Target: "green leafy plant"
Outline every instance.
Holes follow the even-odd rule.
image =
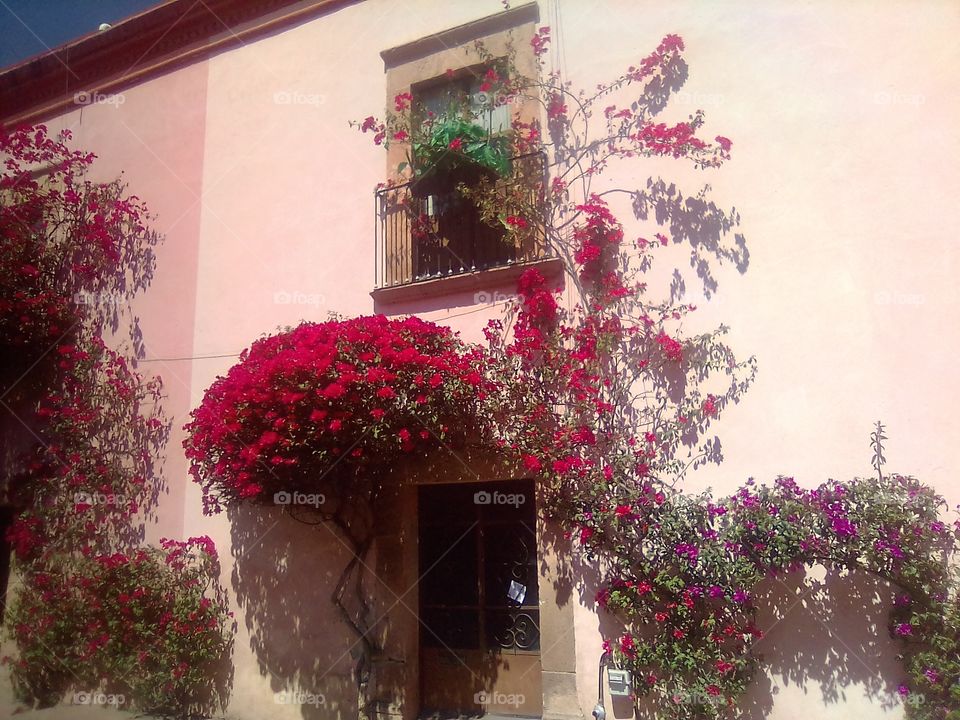
[[[873,453],[872,465],[876,471],[879,480],[883,479],[882,469],[886,461],[883,443],[887,438],[884,433],[885,429],[881,421],[876,421],[874,430],[871,434],[871,446]]]
[[[413,143],[413,165],[416,178],[432,174],[447,175],[461,168],[479,167],[493,172],[503,177],[510,173],[510,140],[505,136],[492,135],[480,125],[466,118],[457,116],[447,116],[428,123],[425,139]]]
[[[163,540],[163,549],[147,548],[129,554],[93,555],[36,572],[9,609],[8,631],[19,647],[19,656],[12,663],[11,676],[17,697],[43,706],[56,704],[71,690],[81,699],[99,690],[107,692],[115,705],[155,712],[199,711],[211,704],[210,692],[225,692],[212,680],[222,671],[221,661],[230,643],[229,614],[222,588],[212,580],[218,573],[216,552],[209,538],[202,537],[183,542]]]

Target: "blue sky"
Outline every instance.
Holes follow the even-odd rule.
[[[114,23],[159,3],[159,0],[0,0],[0,68],[9,66],[63,44],[97,29],[101,23]]]

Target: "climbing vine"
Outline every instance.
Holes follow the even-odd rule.
[[[494,71],[484,80],[496,102],[538,102],[544,123],[514,121],[511,135],[516,152],[536,150],[547,156],[549,181],[539,193],[517,192],[517,185],[542,182],[533,176],[514,184],[485,177],[456,191],[477,203],[483,217],[513,233],[541,233],[547,251],[561,257],[575,300],[568,309],[552,281],[533,268],[524,273],[506,318],[488,326],[489,351],[503,388],[524,388],[520,412],[512,395],[502,407],[514,411],[512,422],[497,425],[496,445],[540,484],[545,513],[564,526],[604,574],[596,602],[624,622],[624,631],[604,644],[613,661],[634,671],[636,707],[652,698],[661,717],[716,718],[738,702],[760,664],[754,593],[764,579],[815,564],[873,573],[901,589],[890,618],[890,632],[903,643],[903,659],[911,680],[899,687],[911,718],[956,718],[959,704],[956,552],[960,526],[942,521],[943,499],[913,478],[883,472],[885,432],[879,423],[872,438],[876,479],[827,484],[804,491],[786,477],[768,487],[750,482],[729,498],[684,493],[681,484],[689,467],[720,460],[717,444],[707,434],[718,418],[748,390],[756,371],[753,359],[739,360],[723,341],[726,328],[690,335],[696,307],[679,301],[682,280],[675,272],[669,300],[654,296],[649,287],[655,262],[668,246],[690,241],[690,265],[701,277],[708,297],[716,283],[710,261],[730,262],[746,270],[747,255],[735,212],[724,213],[709,200],[709,187],[689,197],[658,177],[639,189],[612,188],[598,179],[614,162],[668,156],[709,172],[731,158],[732,141],[721,135],[705,140],[703,112],[671,125],[658,118],[686,77],[682,38],[669,34],[651,54],[610,82],[581,93],[542,66],[539,79],[519,78],[511,58],[494,58],[480,45],[472,49]],[[379,144],[408,141],[408,125],[419,115],[414,98],[403,95],[383,121],[371,118],[357,125]],[[649,233],[629,239],[615,212],[626,205]],[[549,28],[541,28],[533,38],[531,51],[540,59],[550,43]],[[709,241],[690,235],[689,224],[719,228]],[[490,416],[497,416],[497,394],[492,394]]]
[[[203,489],[205,513],[212,514],[240,501],[281,506],[295,519],[306,524],[333,523],[349,546],[353,555],[342,571],[332,597],[343,621],[355,632],[363,649],[354,668],[365,713],[371,700],[364,695],[369,678],[371,658],[382,650],[371,628],[374,620],[363,584],[363,568],[374,538],[377,504],[384,490],[401,482],[400,462],[425,457],[440,448],[462,448],[472,444],[489,444],[490,428],[483,408],[487,398],[497,387],[481,348],[466,345],[448,329],[414,318],[391,320],[380,315],[307,324],[259,340],[241,355],[240,361],[210,386],[187,427],[186,451],[193,476]]]
[[[162,452],[169,425],[161,409],[162,386],[158,378],[143,377],[135,368],[136,341],[129,301],[149,284],[155,267],[154,249],[161,238],[149,228],[147,207],[118,181],[97,184],[86,176],[95,156],[70,149],[68,132],[52,138],[43,126],[0,133],[0,152],[4,165],[0,181],[0,439],[4,501],[17,512],[6,534],[15,554],[16,591],[5,617],[6,630],[17,644],[17,656],[9,659],[15,693],[23,702],[44,706],[59,703],[70,690],[84,697],[107,688],[115,702],[148,710],[190,712],[215,704],[214,670],[229,646],[226,602],[216,581],[216,554],[207,538],[193,538],[187,545],[165,540],[165,550],[141,547],[145,523],[152,517],[162,486],[153,466]]]

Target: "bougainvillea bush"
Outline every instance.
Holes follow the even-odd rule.
[[[501,391],[522,387],[526,397],[510,423],[497,424],[496,445],[541,486],[544,512],[565,528],[603,573],[597,601],[625,625],[624,633],[605,640],[610,659],[634,672],[635,701],[653,699],[657,717],[692,718],[719,717],[736,705],[762,659],[753,647],[762,636],[752,598],[761,581],[813,564],[867,571],[902,589],[891,615],[890,633],[901,640],[909,680],[898,689],[911,717],[942,720],[958,712],[956,532],[940,518],[943,499],[911,477],[878,476],[804,491],[786,477],[767,487],[749,483],[729,498],[684,494],[681,483],[690,466],[721,459],[709,434],[718,417],[740,399],[755,375],[754,360],[738,360],[722,340],[726,329],[690,334],[696,307],[650,292],[651,271],[664,248],[690,239],[690,263],[711,292],[711,259],[746,269],[746,251],[735,232],[736,216],[714,207],[703,190],[687,200],[667,182],[652,177],[642,188],[619,188],[598,180],[615,162],[668,156],[709,172],[731,158],[732,142],[727,137],[701,138],[706,121],[701,111],[680,122],[667,123],[659,117],[686,76],[683,39],[669,34],[652,53],[612,81],[580,93],[541,65],[540,78],[520,79],[509,57],[498,67],[509,88],[498,102],[514,102],[518,96],[540,104],[545,124],[513,122],[514,145],[541,152],[548,158],[549,178],[545,193],[519,193],[506,185],[482,182],[460,190],[478,205],[484,217],[512,228],[539,228],[551,252],[564,260],[566,282],[574,289],[574,306],[565,307],[553,284],[533,268],[524,273],[505,321],[491,323],[487,333]],[[373,133],[376,144],[407,141],[410,97],[403,95],[383,121],[369,117],[359,128]],[[629,238],[613,207],[622,199],[650,232]],[[684,229],[707,216],[723,233],[706,243]],[[542,58],[550,40],[549,28],[540,28],[533,40],[532,53]],[[517,408],[512,397],[503,407]]]
[[[376,506],[385,489],[400,482],[403,464],[441,448],[453,449],[490,444],[490,420],[483,407],[498,385],[483,372],[490,367],[482,348],[465,345],[451,330],[415,318],[389,319],[380,315],[305,324],[256,341],[227,373],[211,385],[186,428],[188,435],[184,443],[194,479],[203,487],[204,512],[212,514],[240,501],[279,505],[295,519],[310,524],[332,522],[353,554],[340,576],[332,598],[343,620],[357,635],[361,648],[354,673],[361,689],[369,676],[369,659],[381,649],[371,631],[375,619],[363,585],[364,558],[371,547],[376,527]],[[361,696],[360,707],[366,708],[371,700]],[[345,596],[351,587],[356,596]]]
[[[143,475],[150,456],[156,456],[160,441],[159,380],[140,378],[120,352],[108,349],[100,338],[103,330],[118,330],[126,303],[149,283],[155,267],[154,249],[160,237],[147,227],[148,209],[119,182],[97,183],[86,177],[95,156],[69,148],[70,132],[51,138],[43,126],[0,133],[0,153],[4,166],[0,181],[0,339],[0,367],[6,408],[4,440],[13,451],[15,431],[37,445],[36,454],[22,453],[29,467],[8,467],[6,475],[15,479],[5,490],[23,506],[35,491],[44,497],[37,507],[60,503],[49,496],[46,480],[58,473],[68,473],[69,494],[97,489],[102,493],[128,497],[135,505],[144,495],[130,486],[147,482],[118,476]]]
[[[764,582],[819,564],[832,568],[873,573],[900,589],[889,619],[891,635],[904,641],[903,653],[914,682],[899,689],[915,717],[941,718],[958,701],[956,685],[958,639],[956,586],[950,564],[956,551],[955,530],[938,519],[943,500],[913,478],[894,476],[839,483],[829,482],[813,490],[800,489],[791,478],[779,478],[771,487],[749,483],[733,496],[716,500],[709,496],[670,495],[649,512],[629,503],[595,513],[590,520],[602,544],[618,547],[597,597],[598,604],[628,620],[628,630],[606,644],[620,665],[632,668],[647,690],[667,705],[679,705],[676,715],[694,717],[717,714],[745,690],[761,656],[752,647],[764,634],[756,624],[755,589]],[[912,692],[923,698],[921,702],[909,702]]]
[[[159,488],[152,479],[156,449],[162,446],[167,428],[158,411],[162,387],[158,380],[143,378],[119,353],[107,347],[97,336],[80,336],[71,343],[56,345],[52,351],[58,359],[59,381],[35,404],[36,431],[42,440],[29,456],[25,470],[9,490],[10,500],[22,508],[7,535],[19,561],[44,563],[51,555],[84,552],[104,552],[117,547],[130,548],[143,538],[138,516],[155,505]]]
[[[0,154],[4,166],[0,182],[0,354],[3,360],[5,386],[11,386],[6,402],[28,393],[47,377],[32,364],[43,361],[51,345],[67,341],[86,326],[98,331],[107,323],[116,328],[123,303],[148,284],[156,265],[153,250],[160,239],[147,225],[147,208],[137,197],[127,195],[121,182],[97,183],[86,177],[95,156],[69,148],[70,132],[52,138],[43,126],[0,133]],[[29,367],[31,372],[17,383],[13,382]],[[46,363],[61,360],[54,354]]]
[[[380,315],[308,324],[256,341],[233,368],[208,389],[200,406],[193,411],[186,446],[194,479],[203,486],[206,512],[217,512],[227,503],[251,498],[272,502],[275,492],[321,493],[332,486],[341,498],[352,493],[361,496],[402,457],[444,445],[459,445],[480,439],[483,428],[477,411],[492,383],[484,377],[482,351],[464,344],[448,329],[414,318],[392,320]]]
[[[207,694],[219,690],[212,681],[221,671],[219,663],[223,648],[223,627],[228,621],[222,589],[211,579],[219,576],[216,551],[206,537],[183,541],[161,540],[162,548],[138,549],[130,554],[90,555],[61,568],[53,567],[37,572],[9,609],[8,623],[19,650],[19,658],[12,663],[12,680],[19,696],[37,698],[41,704],[56,704],[71,688],[103,689],[123,700],[122,706],[156,712],[194,712],[209,706],[214,699]],[[50,663],[50,654],[55,652],[57,662]]]
[[[153,464],[160,457],[169,427],[161,408],[162,386],[158,378],[143,377],[127,353],[137,350],[129,301],[151,281],[159,236],[148,227],[148,209],[119,182],[97,183],[87,177],[95,156],[70,149],[68,131],[54,139],[41,126],[0,133],[0,153],[4,166],[0,181],[0,428],[5,501],[17,509],[6,536],[13,549],[16,593],[7,629],[18,645],[19,656],[11,660],[17,696],[27,704],[56,704],[68,689],[86,691],[109,685],[126,687],[132,706],[184,710],[211,695],[208,665],[222,658],[229,647],[224,599],[215,591],[213,556],[195,557],[193,547],[169,545],[165,558],[158,550],[138,546],[163,486]],[[130,660],[133,652],[144,654],[138,663]],[[159,609],[172,611],[174,622]],[[112,348],[103,339],[110,332]]]

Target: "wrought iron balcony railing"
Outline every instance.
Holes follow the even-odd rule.
[[[376,194],[376,287],[380,289],[508,266],[549,257],[542,228],[528,227],[522,232],[508,232],[502,223],[485,222],[473,201],[460,195],[454,187],[431,188],[430,195],[411,182],[378,190]],[[512,175],[499,181],[501,189],[521,190],[510,194],[528,206],[541,204],[546,162],[542,154],[533,153],[512,159]]]

